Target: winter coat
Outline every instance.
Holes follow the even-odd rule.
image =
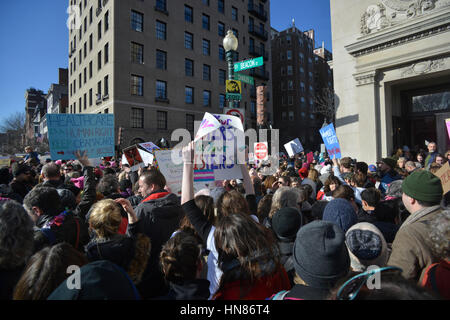
[[[192,280],[187,280],[180,284],[169,282],[170,290],[166,296],[158,297],[157,300],[206,300],[210,297],[209,286],[210,284],[208,280],[204,279],[196,279]]]
[[[404,222],[397,233],[392,246],[392,252],[389,260],[387,264],[393,266],[399,267],[403,270],[402,274],[404,278],[415,281],[422,279],[425,268],[432,263],[439,262],[432,252],[429,243],[429,237],[430,229],[429,224],[430,220],[440,213],[442,209],[438,206],[426,207],[410,215]]]
[[[292,287],[292,289],[288,291],[282,291],[277,294],[269,298],[272,300],[326,300],[326,299],[330,292],[330,290],[325,288],[318,288],[297,284]]]
[[[159,257],[162,247],[170,238],[174,231],[178,229],[180,222],[184,215],[180,202],[177,196],[164,190],[159,190],[152,193],[139,204],[135,210],[138,219],[142,221],[142,232],[150,238],[152,244],[151,247],[150,259],[142,280],[137,288],[145,299],[166,295],[168,288],[165,283],[163,274],[159,265]]]
[[[128,274],[135,284],[139,283],[146,268],[149,258],[151,245],[150,238],[141,233],[140,220],[132,225],[128,225],[128,231],[131,235],[125,235],[117,234],[112,237],[105,239],[94,238],[86,245],[85,250],[87,258],[91,262],[99,260],[108,260],[123,268]]]

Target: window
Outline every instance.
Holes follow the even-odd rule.
[[[219,22],[218,23],[218,35],[224,37],[225,35],[225,25],[223,23]]]
[[[89,64],[89,79],[91,79],[93,74],[93,65],[92,60]]]
[[[80,96],[79,101],[79,113],[83,112],[82,111],[82,99]]]
[[[293,111],[289,111],[289,121],[294,121],[294,112]]]
[[[289,35],[286,36],[286,41],[289,46],[291,43],[291,36]]]
[[[102,89],[101,85],[101,81],[100,80],[97,84],[97,101],[101,101]]]
[[[92,24],[93,20],[93,7],[91,7],[89,13],[89,23]]]
[[[256,115],[256,103],[255,101],[251,101],[250,104],[250,109],[251,113],[253,116]]]
[[[218,11],[221,13],[225,13],[225,9],[224,0],[218,0]]]
[[[86,18],[85,16],[83,25],[84,29],[84,32],[82,33],[86,33],[87,29],[87,16]]]
[[[85,59],[87,55],[87,44],[85,41],[83,51],[84,51],[84,55],[83,55]]]
[[[98,54],[98,70],[102,69],[101,68],[102,63],[101,56],[101,51],[99,51]]]
[[[85,84],[87,81],[87,69],[85,66],[83,73],[83,79],[84,79],[83,83]]]
[[[73,107],[73,113],[76,113],[76,102],[74,102]]]
[[[185,38],[184,36],[185,42],[184,40],[185,46],[185,48],[188,49],[193,50],[193,34],[189,33],[190,32],[185,32]]]
[[[143,14],[140,13],[132,10],[131,13],[131,29],[138,32],[143,32]]]
[[[287,113],[286,112],[282,112],[282,120],[286,120],[287,118]]]
[[[305,86],[304,82],[301,82],[300,84],[300,88],[303,93],[305,90]]]
[[[219,45],[219,60],[224,61],[225,61],[225,51],[223,47],[224,46]]]
[[[303,67],[300,67],[300,73],[303,74],[305,73],[303,72],[305,72]]]
[[[157,111],[157,129],[162,130],[167,130],[167,112],[163,111]]]
[[[186,114],[186,129],[189,131],[194,131],[194,127],[195,115],[190,114]]]
[[[83,99],[84,97],[83,102],[83,109],[86,110],[87,108],[87,95],[85,92]]]
[[[108,96],[109,94],[109,77],[107,74],[104,78],[104,96]]]
[[[157,80],[156,83],[156,98],[166,100],[167,98],[167,83],[164,81]]]
[[[73,93],[76,94],[76,79],[74,79],[73,82]]]
[[[293,105],[293,96],[288,96],[288,105]]]
[[[79,84],[79,88],[81,88],[82,84],[82,75],[80,72],[79,77],[79,81],[78,79]]]
[[[202,44],[202,49],[203,55],[209,56],[210,54],[210,41],[205,39],[203,39]]]
[[[290,80],[288,82],[288,88],[289,90],[293,90],[293,82],[294,81]]]
[[[209,6],[209,0],[202,0],[202,3],[205,5]]]
[[[189,59],[185,59],[185,75],[188,76],[193,77],[194,75],[194,61]]]
[[[89,106],[92,106],[93,102],[93,91],[91,87],[89,90]]]
[[[167,53],[163,51],[159,50],[156,50],[156,68],[164,70],[168,69],[167,68]]]
[[[211,69],[209,65],[204,64],[203,67],[203,80],[210,81],[211,79],[211,75],[210,77],[211,71]]]
[[[105,14],[104,19],[104,32],[106,33],[108,31],[109,27],[109,12],[108,10]]]
[[[184,12],[185,16],[185,21],[188,22],[193,23],[193,8],[187,5],[184,6],[185,10]]]
[[[287,68],[287,75],[292,75],[293,73],[293,69],[291,65],[288,65]]]
[[[225,85],[226,81],[226,72],[227,71],[219,69],[219,84],[221,85]]]
[[[234,21],[238,21],[238,9],[234,7],[233,6],[231,10],[232,14],[232,18]]]
[[[292,58],[292,51],[290,50],[288,50],[286,54],[287,58],[287,60],[291,60]]]
[[[194,102],[194,88],[190,87],[185,87],[185,103],[189,104],[193,104]]]
[[[131,75],[131,95],[142,96],[143,96],[143,77],[135,75]]]
[[[162,40],[166,40],[166,23],[162,22],[157,20],[156,23],[156,38]]]
[[[202,16],[202,27],[203,29],[210,30],[210,17],[208,15],[204,14]]]
[[[144,110],[141,108],[131,108],[131,127],[134,128],[144,128]]]
[[[104,49],[104,64],[108,63],[109,61],[109,43],[106,43]]]
[[[219,108],[222,109],[225,107],[225,95],[223,94],[219,94]]]
[[[143,58],[143,52],[144,48],[143,45],[133,42],[131,42],[131,62],[134,63],[142,64],[144,63]]]
[[[207,90],[204,90],[203,93],[203,106],[205,107],[209,107],[211,104],[211,92]]]
[[[98,24],[98,40],[100,40],[102,36],[102,25],[101,20]]]
[[[167,11],[167,7],[166,0],[156,0],[156,9],[162,11]]]
[[[93,47],[93,37],[92,33],[89,37],[89,51],[92,51]]]

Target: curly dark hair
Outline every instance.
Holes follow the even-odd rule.
[[[118,193],[119,187],[119,183],[118,179],[115,175],[109,174],[105,174],[100,180],[97,186],[97,191],[104,195],[106,197],[107,197],[113,194]]]
[[[34,224],[31,218],[20,204],[13,200],[9,200],[0,205],[0,269],[10,270],[19,267],[24,266],[29,258],[33,253],[33,228]]]

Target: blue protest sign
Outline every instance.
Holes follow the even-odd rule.
[[[114,115],[110,114],[47,114],[48,137],[51,156],[52,160],[66,160],[75,159],[74,152],[77,150],[86,150],[88,158],[96,158],[108,156],[114,156]]]
[[[340,159],[341,158],[341,154],[339,142],[333,125],[332,123],[327,126],[319,130],[330,158]]]

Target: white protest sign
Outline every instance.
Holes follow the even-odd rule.
[[[171,190],[173,194],[181,195],[181,191],[183,171],[183,165],[182,161],[177,164],[172,161],[172,150],[155,150],[155,157],[158,163],[159,169],[164,176],[166,180],[166,184]]]
[[[140,154],[143,161],[145,165],[146,166],[151,165],[153,163],[154,155],[149,152],[148,152],[138,149],[139,153]]]
[[[198,130],[198,131],[194,139],[194,143],[195,142],[203,137],[219,128],[221,125],[219,121],[211,114],[206,112]]]
[[[285,144],[284,147],[286,150],[289,156],[289,157],[293,157],[296,154],[300,153],[304,150],[302,145],[299,139],[297,138]]]

